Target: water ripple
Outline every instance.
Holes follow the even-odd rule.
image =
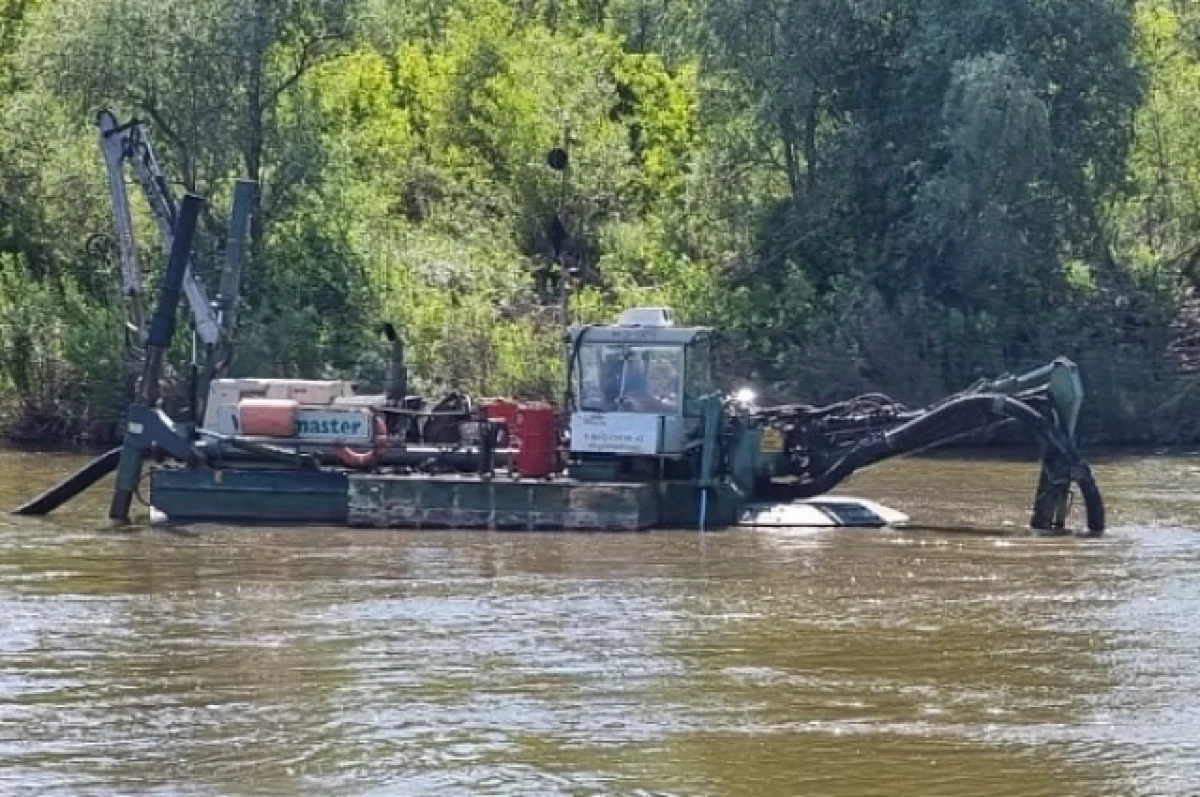
[[[885,531],[613,535],[524,535],[200,528],[185,536],[144,529],[116,533],[93,521],[102,507],[86,505],[50,522],[0,519],[0,792],[23,794],[437,794],[820,795],[864,797],[1191,795],[1200,776],[1200,510],[1193,499],[1200,471],[1181,459],[1106,462],[1099,471],[1118,525],[1103,541]],[[856,479],[853,489],[948,526],[966,516],[993,530],[1019,521],[1032,476],[1023,463],[997,463],[983,490],[971,464],[913,462]],[[0,453],[0,499],[8,487]]]

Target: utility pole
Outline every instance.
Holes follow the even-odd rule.
[[[568,270],[564,256],[565,246],[569,236],[564,220],[569,188],[570,162],[570,126],[565,124],[561,146],[551,149],[547,156],[548,166],[560,174],[560,188],[556,212],[550,223],[548,237],[554,252],[554,259],[558,267],[561,316],[564,331],[570,327],[569,306],[570,291]]]
[[[564,119],[563,139],[560,146],[550,150],[547,156],[548,167],[560,173],[560,188],[556,212],[549,225],[548,237],[554,252],[554,260],[558,267],[559,285],[560,313],[564,345],[568,358],[570,347],[569,337],[570,323],[570,275],[564,255],[565,246],[569,237],[563,218],[566,209],[569,187],[570,159],[570,142],[571,136],[569,122]],[[570,379],[568,366],[568,383],[564,385],[563,406],[567,407],[571,393]]]

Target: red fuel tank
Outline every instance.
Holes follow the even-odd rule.
[[[515,469],[519,476],[526,478],[544,478],[554,473],[557,450],[557,436],[556,415],[553,407],[545,403],[520,404],[517,415],[516,434],[519,440],[519,448],[515,457]]]
[[[289,399],[251,398],[241,400],[238,404],[239,433],[243,435],[284,438],[295,437],[297,430],[298,401]]]

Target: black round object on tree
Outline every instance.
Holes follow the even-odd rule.
[[[562,171],[567,168],[569,160],[566,150],[560,147],[557,147],[549,151],[547,158],[548,165],[556,171]]]

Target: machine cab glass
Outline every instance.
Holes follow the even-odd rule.
[[[634,308],[623,313],[615,325],[576,327],[572,333],[572,384],[579,412],[641,414],[678,418],[699,416],[699,400],[713,392],[710,344],[711,330],[701,327],[675,327],[673,314],[666,308]]]
[[[647,345],[597,342],[584,344],[579,348],[578,391],[581,410],[595,412],[623,412],[677,415],[681,413],[683,402],[685,356],[683,347],[678,345]]]

